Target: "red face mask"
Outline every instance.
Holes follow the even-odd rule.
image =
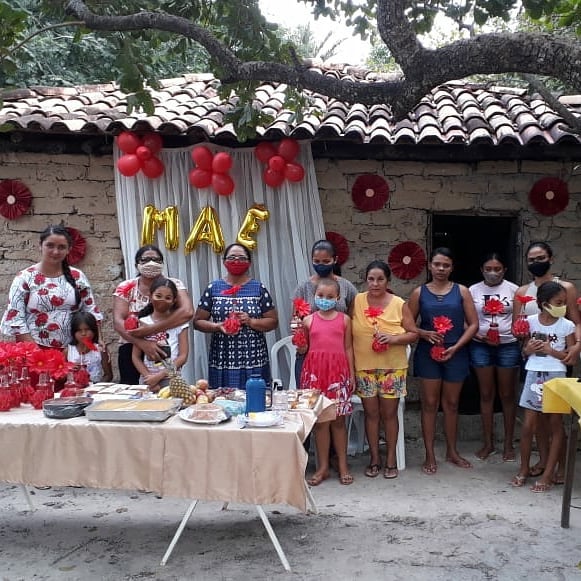
[[[235,276],[239,276],[246,273],[250,267],[250,262],[228,261],[224,261],[225,269],[231,274]]]

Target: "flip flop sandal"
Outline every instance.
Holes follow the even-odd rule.
[[[541,476],[544,472],[545,468],[540,466],[534,466],[529,469],[529,475],[532,477],[536,477]]]
[[[438,468],[437,464],[433,463],[435,464],[424,464],[421,469],[424,474],[431,476],[435,475],[437,472]]]
[[[349,474],[346,474],[340,475],[339,480],[341,485],[350,485],[352,484],[354,480],[352,475],[348,473]]]
[[[385,471],[384,469],[383,477],[386,479],[393,479],[397,478],[399,473],[398,472],[397,466],[386,466]]]
[[[364,473],[366,477],[374,478],[378,476],[380,472],[381,468],[381,465],[377,464],[370,464],[366,469]]]
[[[514,487],[523,487],[525,484],[527,480],[527,476],[523,476],[523,475],[518,474],[513,477],[511,484]]]
[[[312,487],[320,485],[322,482],[328,478],[328,475],[325,475],[315,474],[307,480],[307,484]]]
[[[552,483],[554,485],[564,485],[564,478],[562,477],[554,477]]]
[[[535,483],[530,489],[532,492],[537,493],[544,493],[549,491],[552,487],[552,485],[539,482],[535,482]]]
[[[512,452],[504,453],[503,454],[502,458],[503,462],[516,462],[516,454],[513,450]]]

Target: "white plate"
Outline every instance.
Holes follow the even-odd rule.
[[[225,409],[223,412],[225,416],[221,419],[217,420],[205,420],[197,419],[190,417],[191,411],[187,408],[186,408],[178,412],[179,417],[183,420],[187,422],[199,424],[214,425],[224,422],[230,419],[231,415]]]
[[[241,416],[248,427],[269,427],[283,424],[283,420],[282,416],[277,413],[266,411],[264,412],[257,412],[251,413],[247,416]]]

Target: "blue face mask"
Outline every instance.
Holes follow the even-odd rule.
[[[331,310],[335,308],[338,300],[332,299],[328,299],[319,297],[315,297],[315,304],[318,309],[322,311],[326,311]]]
[[[327,277],[332,273],[333,269],[333,264],[313,264],[313,268],[317,275],[323,278]]]

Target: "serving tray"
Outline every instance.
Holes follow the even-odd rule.
[[[98,401],[93,403],[85,409],[85,414],[89,420],[116,421],[149,421],[158,422],[165,421],[179,409],[182,403],[182,399],[178,398],[171,398],[169,399],[111,399]]]

